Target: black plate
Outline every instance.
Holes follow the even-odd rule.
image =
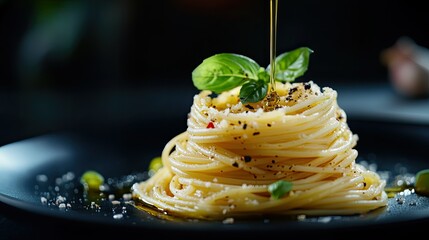
[[[135,231],[149,235],[161,236],[172,232],[189,233],[232,234],[255,237],[259,234],[276,234],[283,233],[300,236],[332,231],[353,231],[360,232],[375,229],[394,230],[397,226],[417,228],[416,224],[429,222],[429,198],[414,193],[396,196],[389,199],[388,207],[364,215],[341,217],[336,216],[307,218],[303,220],[271,218],[266,218],[242,220],[238,219],[232,224],[216,222],[193,221],[172,219],[162,215],[156,216],[135,208],[132,201],[128,201],[126,194],[131,184],[146,178],[148,162],[154,157],[160,155],[163,146],[170,138],[186,128],[183,124],[172,124],[167,120],[143,124],[88,128],[44,135],[9,144],[0,148],[0,201],[7,206],[21,210],[29,216],[47,217],[57,222],[71,222],[87,226],[96,225],[105,229],[122,231]],[[352,131],[360,136],[357,147],[359,153],[358,162],[375,165],[382,176],[389,173],[389,182],[399,175],[410,181],[417,171],[429,167],[429,126],[422,125],[375,121],[348,121]],[[104,176],[109,187],[101,194],[85,194],[78,178],[87,170],[96,170]],[[61,196],[64,204],[60,208]],[[108,198],[114,196],[114,201]]]

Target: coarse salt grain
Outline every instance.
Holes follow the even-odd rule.
[[[66,198],[62,196],[58,196],[55,203],[57,204],[55,205],[58,205],[66,201]]]
[[[223,220],[222,223],[225,224],[230,224],[234,223],[234,218],[227,218]]]
[[[114,194],[109,194],[108,198],[109,198],[110,201],[114,200],[115,197]]]
[[[132,194],[130,193],[125,193],[127,194],[123,194],[123,198],[126,202],[127,201],[132,199]]]
[[[198,197],[202,197],[202,193],[201,190],[196,190],[194,194],[194,196]]]
[[[114,214],[113,217],[115,219],[119,219],[123,218],[123,214]]]

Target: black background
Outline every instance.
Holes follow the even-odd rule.
[[[155,85],[167,86],[171,84],[192,87],[191,71],[205,58],[219,52],[233,52],[245,55],[255,60],[262,66],[269,65],[269,0],[209,0],[111,1],[12,1],[2,0],[0,4],[0,62],[0,88],[13,90],[36,89],[89,90],[93,91],[121,87],[142,88]],[[407,36],[424,46],[429,46],[428,20],[423,1],[366,1],[341,1],[337,0],[317,1],[311,0],[289,1],[279,0],[277,52],[281,53],[302,46],[307,46],[314,50],[309,69],[304,78],[319,81],[329,80],[342,81],[385,81],[387,76],[385,67],[380,60],[381,51],[393,45],[398,38]],[[71,39],[72,43],[66,52],[58,46]],[[57,28],[49,27],[56,24],[61,26]]]

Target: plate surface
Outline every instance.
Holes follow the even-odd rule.
[[[232,224],[174,219],[164,215],[156,216],[137,209],[129,197],[129,187],[133,183],[147,178],[147,169],[149,161],[154,157],[159,156],[165,143],[186,127],[179,124],[173,125],[169,122],[159,121],[145,124],[88,128],[44,135],[9,144],[0,148],[0,202],[13,208],[17,208],[31,216],[43,216],[59,221],[71,221],[75,223],[93,224],[111,229],[128,229],[155,235],[172,231],[189,233],[234,234],[253,236],[257,234],[268,234],[286,232],[291,235],[315,234],[321,231],[349,231],[367,229],[381,229],[390,230],[400,225],[412,223],[411,227],[418,227],[419,223],[427,223],[429,219],[429,198],[407,191],[399,193],[389,199],[388,207],[364,215],[352,216],[307,217],[303,220],[262,217],[258,219],[237,220]],[[349,121],[350,129],[360,137],[356,148],[359,152],[358,162],[373,167],[390,183],[400,176],[402,180],[411,181],[416,172],[429,166],[429,126],[423,125],[368,121]],[[86,193],[79,181],[80,176],[87,170],[96,170],[105,177],[106,189],[100,193]]]

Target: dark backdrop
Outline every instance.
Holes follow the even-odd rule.
[[[94,89],[116,87],[141,87],[154,84],[176,84],[191,85],[190,73],[205,58],[219,52],[234,52],[249,56],[265,67],[269,62],[269,0],[196,0],[114,1],[75,0],[69,1],[20,1],[2,0],[0,4],[0,87],[13,89],[38,88]],[[278,53],[302,46],[308,46],[314,50],[306,77],[314,80],[331,78],[346,81],[382,80],[386,78],[386,70],[379,60],[380,52],[393,44],[400,36],[409,36],[422,45],[429,46],[427,9],[421,0],[393,1],[384,0],[370,1],[310,0],[290,1],[280,0],[278,22]]]
[[[217,53],[226,52],[240,53],[253,59],[263,66],[269,64],[269,0],[198,0],[108,1],[86,0],[40,1],[0,0],[0,117],[4,132],[2,137],[9,136],[4,142],[97,119],[97,122],[139,121],[155,113],[163,117],[176,114],[184,118],[192,100],[193,87],[190,73],[205,58]],[[372,0],[351,1],[331,0],[317,1],[311,0],[287,1],[279,0],[277,50],[278,54],[304,45],[313,49],[309,69],[302,79],[331,83],[368,82],[388,82],[387,70],[380,60],[380,53],[395,43],[398,38],[406,35],[425,47],[429,45],[427,9],[423,1],[411,0],[406,1]],[[157,86],[163,86],[162,90],[152,90]]]

